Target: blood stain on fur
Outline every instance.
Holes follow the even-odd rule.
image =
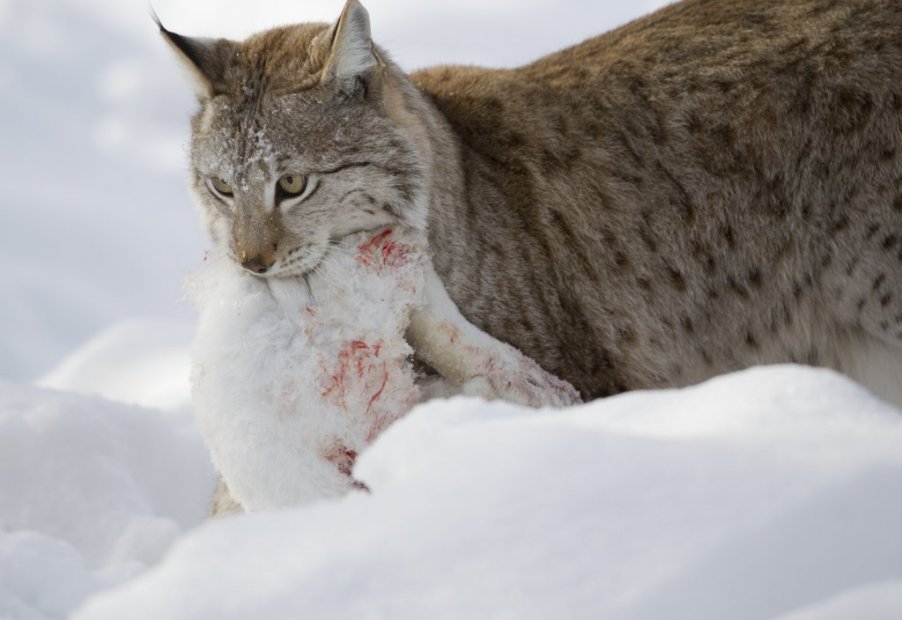
[[[406,245],[395,242],[391,237],[393,230],[388,228],[359,246],[358,251],[357,261],[366,266],[386,268],[397,268],[408,260],[410,253],[410,248]]]

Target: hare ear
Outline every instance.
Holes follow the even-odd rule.
[[[324,76],[338,80],[342,83],[360,78],[366,80],[372,69],[379,64],[373,48],[368,12],[358,0],[348,0],[338,21],[333,28],[331,53]]]
[[[218,93],[223,91],[223,83],[225,71],[237,50],[237,44],[226,39],[191,38],[167,30],[162,24],[156,14],[152,13],[153,18],[159,28],[161,35],[175,52],[187,74],[192,87],[199,100],[204,101],[208,100]]]

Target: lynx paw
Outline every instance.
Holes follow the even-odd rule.
[[[561,407],[581,403],[580,395],[572,385],[547,372],[531,359],[521,356],[519,362],[511,363],[497,357],[490,357],[481,364],[481,372],[463,384],[463,394],[481,397],[490,400],[499,399],[537,408],[546,406]]]

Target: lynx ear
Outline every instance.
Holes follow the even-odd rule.
[[[333,28],[331,52],[325,75],[343,82],[356,78],[366,79],[367,75],[378,63],[371,38],[370,23],[368,13],[359,0],[348,0],[337,23]]]
[[[213,97],[221,88],[226,68],[236,52],[237,45],[233,42],[225,39],[191,38],[167,30],[162,24],[156,14],[152,12],[152,16],[165,40],[176,53],[187,73],[193,89],[199,100],[205,101]]]

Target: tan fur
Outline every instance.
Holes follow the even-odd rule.
[[[209,82],[193,127],[192,160],[197,189],[215,238],[237,250],[256,233],[261,248],[272,244],[275,276],[312,270],[331,241],[353,230],[395,222],[428,227],[433,264],[465,317],[493,336],[511,343],[592,398],[631,389],[683,385],[754,364],[792,361],[833,367],[854,374],[865,367],[860,352],[881,345],[899,353],[902,325],[902,7],[891,0],[689,0],[514,71],[442,66],[406,76],[375,46],[373,67],[349,78],[332,76],[338,27],[306,25],[275,29],[240,43],[206,41],[190,59]],[[317,194],[281,217],[277,233],[265,232],[274,211],[266,190],[286,168],[323,174]],[[235,217],[222,214],[203,183],[215,174],[240,187]],[[353,0],[344,13],[360,15]]]
[[[214,494],[210,510],[210,516],[214,518],[220,518],[244,513],[243,508],[232,496],[224,480],[220,479]]]

